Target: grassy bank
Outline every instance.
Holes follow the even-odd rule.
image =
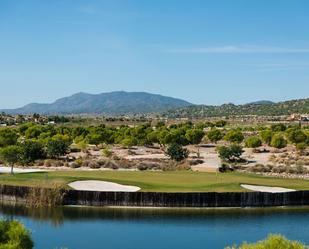
[[[252,174],[230,173],[221,174],[211,173],[205,173],[186,171],[160,172],[152,172],[146,171],[142,172],[108,171],[54,171],[56,172],[38,173],[28,173],[11,175],[7,174],[0,174],[0,184],[31,186],[42,186],[47,187],[57,183],[66,185],[67,183],[78,180],[99,180],[110,181],[122,184],[133,185],[141,187],[142,191],[184,192],[197,191],[206,192],[216,191],[219,192],[232,192],[245,191],[239,184],[249,184],[273,186],[284,187],[299,190],[309,189],[309,181],[297,179],[283,179],[259,176]]]

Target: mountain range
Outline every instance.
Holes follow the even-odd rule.
[[[68,97],[61,98],[50,104],[46,104],[32,103],[16,109],[5,109],[0,111],[10,114],[32,114],[36,113],[49,115],[58,114],[62,115],[73,114],[91,114],[114,115],[127,115],[153,113],[160,113],[163,117],[176,118],[194,118],[209,117],[232,116],[250,115],[269,116],[288,115],[294,113],[309,113],[309,98],[303,99],[293,100],[275,103],[267,100],[261,100],[241,105],[237,105],[230,103],[217,106],[207,105],[195,105],[184,100],[160,95],[143,92],[134,92],[116,91],[112,92],[98,94],[78,93]]]
[[[155,113],[177,108],[188,106],[193,104],[183,100],[165,96],[143,92],[134,92],[117,91],[98,94],[78,93],[68,97],[61,98],[50,104],[46,104],[32,103],[16,109],[5,109],[0,111],[10,114],[32,114],[36,113],[41,114],[104,114],[111,115],[132,114]]]

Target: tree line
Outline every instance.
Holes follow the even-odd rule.
[[[18,163],[23,164],[28,164],[39,159],[50,158],[57,159],[64,155],[69,151],[72,144],[81,149],[87,148],[89,144],[96,146],[103,144],[110,145],[118,144],[126,147],[137,146],[147,146],[158,144],[164,151],[170,152],[171,159],[180,160],[186,157],[188,153],[181,146],[194,145],[199,145],[202,141],[206,142],[217,143],[222,140],[238,146],[243,145],[250,148],[256,148],[264,144],[280,149],[286,147],[288,143],[294,144],[299,150],[303,150],[307,148],[309,143],[309,131],[308,127],[303,128],[297,125],[289,126],[282,124],[275,124],[270,127],[259,127],[250,129],[234,128],[226,128],[226,121],[218,121],[214,123],[206,122],[193,124],[192,122],[168,125],[162,122],[158,122],[154,127],[149,124],[143,124],[132,127],[126,125],[122,125],[117,127],[107,126],[103,124],[98,126],[77,126],[75,127],[63,125],[58,126],[52,125],[39,125],[32,123],[28,123],[20,125],[14,128],[0,128],[0,158],[11,165]],[[249,129],[253,134],[248,136],[246,133]],[[226,153],[226,148],[220,149]]]

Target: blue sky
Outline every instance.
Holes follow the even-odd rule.
[[[144,91],[182,98],[194,103],[219,104],[228,102],[243,103],[263,99],[278,101],[288,99],[309,97],[309,1],[303,0],[160,0],[153,1],[135,0],[0,0],[0,108],[16,107],[32,102],[51,102],[57,98],[80,92],[98,93],[117,90],[136,91]]]

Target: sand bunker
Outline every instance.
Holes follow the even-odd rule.
[[[29,173],[44,172],[48,170],[45,170],[37,169],[27,168],[14,168],[13,171],[15,173]],[[1,166],[0,169],[0,173],[10,173],[11,171],[11,167],[7,167]]]
[[[260,192],[277,193],[292,192],[296,190],[290,189],[279,187],[275,187],[263,186],[253,185],[241,184],[241,188],[242,187],[249,190],[254,191]]]
[[[87,181],[76,181],[68,184],[70,187],[76,190],[94,191],[111,192],[136,192],[140,190],[140,188],[135,186],[133,186],[123,185],[111,182],[93,180],[89,180]]]

